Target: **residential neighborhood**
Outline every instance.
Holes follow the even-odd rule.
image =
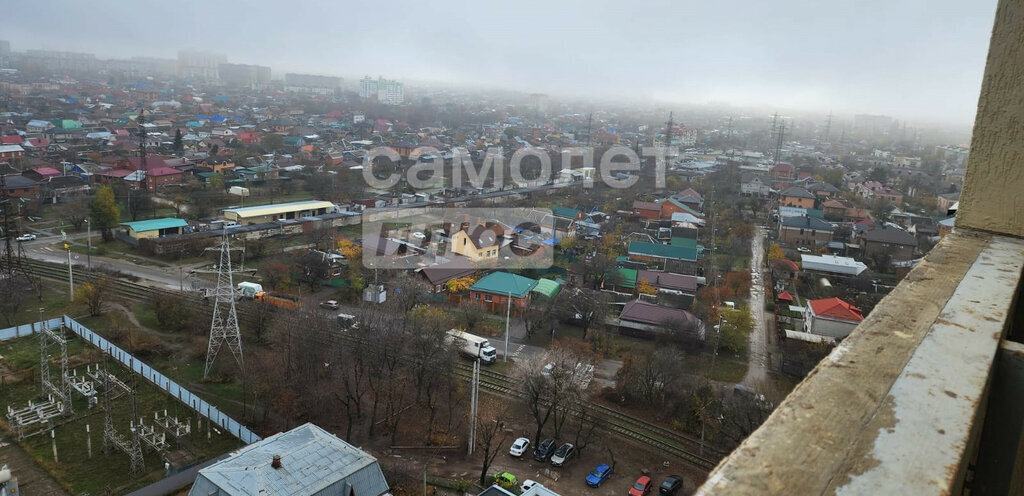
[[[895,108],[889,117],[860,104],[833,109],[720,104],[712,93],[681,100],[655,87],[599,97],[576,83],[569,92],[545,81],[478,84],[432,53],[450,34],[429,34],[448,5],[415,24],[396,59],[365,57],[401,36],[374,34],[358,16],[345,28],[379,45],[372,50],[334,33],[307,32],[301,44],[275,28],[264,34],[280,46],[205,43],[189,47],[215,6],[188,5],[203,21],[158,26],[178,35],[174,45],[121,42],[106,51],[86,42],[29,44],[15,32],[0,41],[0,197],[4,254],[0,259],[0,397],[8,407],[0,431],[0,493],[11,494],[243,495],[650,495],[728,494],[714,474],[749,447],[761,427],[795,411],[786,398],[836,359],[937,249],[959,238],[960,201],[969,202],[970,129],[938,125]],[[485,71],[545,58],[524,44],[518,52],[496,49],[473,56]],[[581,71],[597,41],[580,39],[580,61],[561,55],[550,79]],[[279,13],[282,26],[301,13],[350,19],[334,5]],[[350,45],[345,61],[317,64],[308,57]],[[603,38],[606,54],[643,58]],[[470,29],[458,44],[492,46]],[[766,478],[763,494],[781,494],[786,483]],[[438,65],[436,74],[418,68],[417,57]],[[555,7],[535,19],[561,16]]]

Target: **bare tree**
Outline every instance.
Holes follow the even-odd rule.
[[[487,482],[487,473],[494,459],[501,450],[508,437],[508,433],[505,429],[505,407],[492,400],[481,402],[479,410],[476,443],[479,450],[482,454],[482,464],[479,484],[483,487]]]
[[[676,390],[679,383],[684,376],[683,357],[669,348],[661,348],[653,354],[628,354],[624,357],[622,366],[617,373],[617,383],[620,394],[634,400],[638,400],[651,405],[663,405],[669,392]]]
[[[60,218],[72,225],[75,230],[81,230],[85,222],[89,217],[89,209],[88,202],[85,198],[77,197],[72,200],[60,204],[59,211]]]
[[[323,249],[325,244],[328,248],[333,246],[331,242],[334,234],[334,230],[328,222],[324,221],[316,221],[311,224],[311,229],[305,232],[305,236],[308,241],[313,244],[315,249],[319,250]]]
[[[489,317],[485,307],[479,303],[471,300],[465,300],[458,307],[457,312],[460,318],[460,322],[466,331],[474,334],[481,325]]]
[[[523,400],[536,425],[534,444],[538,443],[545,427],[551,422],[554,437],[560,437],[562,429],[570,415],[585,397],[585,386],[589,384],[593,371],[593,354],[585,344],[576,346],[559,341],[541,356],[528,359],[520,363],[515,373],[523,393]]]
[[[558,300],[558,294],[551,298],[538,294],[533,294],[529,300],[525,309],[520,316],[525,327],[526,337],[530,338],[539,330],[545,330],[550,329],[554,319],[554,309]]]
[[[561,305],[563,318],[576,322],[583,328],[583,336],[585,339],[590,328],[604,322],[608,311],[608,297],[602,292],[576,288],[569,294],[565,305]]]
[[[17,315],[22,306],[27,301],[27,296],[33,292],[33,284],[28,278],[16,273],[12,273],[10,277],[0,279],[0,313],[2,313],[8,325],[14,325]]]

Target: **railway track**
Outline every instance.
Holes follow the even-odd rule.
[[[701,468],[711,470],[726,453],[704,445],[704,455],[699,454],[701,445],[698,440],[681,433],[670,430],[600,404],[592,402],[588,405],[590,415],[598,419],[602,428],[646,445],[659,449]],[[196,306],[208,304],[198,295],[151,287],[109,276],[111,290],[118,296],[134,301],[147,302],[157,297],[183,297]],[[516,383],[510,376],[481,368],[481,387],[496,394],[514,397],[520,396]],[[43,261],[28,260],[27,264],[35,275],[55,280],[67,280],[67,266]],[[92,273],[79,266],[74,266],[73,273],[75,280],[82,282],[95,280],[104,274],[97,272]],[[247,305],[238,305],[237,310],[240,323],[253,323],[257,317]],[[471,381],[472,365],[461,360],[455,370],[458,376]],[[343,339],[355,339],[342,334]]]
[[[590,402],[587,407],[589,414],[599,421],[599,426],[604,429],[641,443],[658,449],[689,462],[695,466],[709,470],[714,468],[719,460],[725,456],[721,451],[708,446],[704,446],[704,455],[700,454],[700,441],[683,434],[669,430],[600,404]],[[505,396],[520,397],[521,393],[517,389],[513,379],[497,372],[481,369],[480,380],[481,388]],[[472,366],[462,362],[456,367],[456,375],[471,381]]]

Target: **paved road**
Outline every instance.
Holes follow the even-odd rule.
[[[182,285],[186,290],[191,288],[189,272],[194,266],[185,264],[180,271],[178,266],[164,266],[144,265],[127,260],[93,255],[91,259],[92,268],[102,268],[114,270],[133,275],[140,278],[139,283],[169,289],[179,289]],[[60,235],[46,235],[40,232],[38,240],[21,243],[27,258],[63,264],[67,264],[67,252],[59,248]],[[89,258],[84,254],[72,252],[72,264],[85,266]],[[67,236],[68,238],[79,242],[86,236],[82,233]]]
[[[763,249],[764,229],[759,225],[751,242],[751,249],[752,253],[750,266],[752,275],[752,282],[750,300],[750,309],[755,325],[749,341],[748,364],[747,372],[741,383],[755,388],[767,380],[768,364],[767,340],[769,336],[766,330],[764,311],[765,299],[763,281],[761,275],[761,269],[763,262]]]

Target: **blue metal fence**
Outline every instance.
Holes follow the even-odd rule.
[[[82,338],[106,353],[152,383],[170,394],[190,408],[246,443],[252,443],[262,438],[241,424],[164,375],[68,316],[61,317],[40,322],[0,330],[0,341],[33,334],[42,325],[55,328],[63,324]]]

